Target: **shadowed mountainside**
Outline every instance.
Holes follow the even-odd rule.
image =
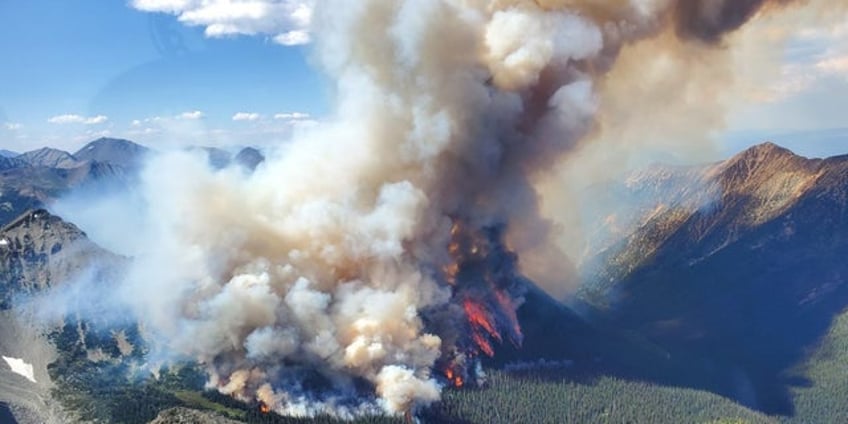
[[[754,422],[840,422],[848,417],[848,409],[838,407],[848,385],[832,378],[845,355],[848,294],[844,282],[848,249],[848,156],[811,161],[771,144],[756,146],[724,162],[696,167],[656,167],[633,175],[613,194],[628,199],[631,226],[610,230],[606,246],[592,261],[599,271],[588,279],[581,296],[589,313],[579,314],[530,284],[518,314],[524,335],[523,346],[500,345],[495,356],[484,361],[489,367],[502,368],[484,388],[446,392],[446,399],[421,417],[439,422],[507,422],[497,404],[525,404],[510,417],[561,417],[562,412],[581,420],[653,420],[674,409],[667,422],[698,418],[744,417]],[[4,308],[14,307],[12,294],[37,292],[84,270],[93,262],[113,264],[100,270],[104,281],[127,260],[96,247],[78,228],[42,210],[32,210],[0,229],[0,275],[12,276],[0,286]],[[124,354],[112,333],[98,339],[78,321],[50,337],[61,346],[58,360],[51,368],[51,377],[71,393],[97,393],[105,368],[86,358],[106,356],[109,367],[121,366],[124,357],[139,361],[137,349]],[[188,403],[166,386],[145,387],[152,403],[133,406],[148,411],[135,416],[155,417],[163,408]],[[65,398],[63,405],[88,405],[102,417],[129,417],[128,409],[81,394]],[[110,388],[98,395],[126,403],[123,387],[108,377]],[[201,417],[191,411],[173,410],[159,414],[159,422]],[[547,397],[563,403],[548,414],[539,410]],[[644,405],[616,406],[617,400],[635,397],[645,399]],[[472,413],[479,421],[461,419]],[[743,405],[772,416],[747,410]]]
[[[683,170],[671,178],[677,183],[656,190],[655,207],[635,231],[594,259],[602,271],[590,278],[582,296],[596,306],[613,327],[639,332],[675,354],[690,356],[728,378],[711,389],[769,414],[791,415],[795,412],[790,388],[807,384],[804,376],[791,371],[816,346],[848,303],[848,260],[848,156],[809,160],[768,142],[749,149],[728,160],[715,165]],[[656,181],[647,176],[640,187],[657,187]],[[689,193],[682,193],[678,187],[690,187]]]

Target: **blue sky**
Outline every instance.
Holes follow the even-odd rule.
[[[166,143],[156,138],[204,139],[204,144],[227,144],[237,134],[244,135],[243,144],[261,144],[274,137],[285,137],[287,128],[295,122],[325,113],[328,104],[319,74],[311,69],[305,46],[282,46],[267,36],[238,36],[212,39],[204,35],[204,27],[180,24],[171,14],[140,12],[123,1],[0,0],[0,50],[4,59],[0,71],[0,147],[20,151],[49,144],[71,149],[99,135],[121,136],[157,144]],[[239,113],[244,120],[234,121],[233,117]]]
[[[308,125],[325,115],[331,106],[326,83],[310,64],[308,30],[312,0],[255,0],[248,2],[177,0],[0,0],[0,51],[5,63],[0,68],[0,148],[24,151],[47,145],[73,150],[99,136],[125,137],[155,147],[191,144],[217,145],[274,143],[287,138],[298,125]],[[752,90],[752,94],[731,108],[722,148],[729,154],[766,137],[812,156],[848,152],[848,56],[848,22],[830,27],[809,27],[790,37],[777,77]]]

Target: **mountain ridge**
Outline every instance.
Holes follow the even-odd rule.
[[[746,400],[736,397],[731,386],[715,389],[756,409],[772,414],[792,414],[794,409],[789,389],[795,384],[784,374],[801,360],[825,333],[837,315],[848,306],[848,266],[842,258],[848,253],[848,156],[809,160],[771,143],[753,147],[731,158],[679,178],[696,178],[695,182],[678,181],[674,187],[700,184],[707,198],[698,193],[662,192],[653,200],[662,206],[651,217],[642,220],[635,230],[593,259],[601,271],[589,278],[581,296],[606,313],[615,326],[639,332],[672,351],[695,352],[707,359],[738,368],[752,384],[753,396]],[[673,203],[664,203],[668,198],[679,199]]]
[[[39,149],[23,153],[15,157],[15,159],[21,160],[27,163],[31,166],[39,166],[44,167],[69,169],[80,165],[80,161],[69,153],[58,149],[48,147],[44,147]]]

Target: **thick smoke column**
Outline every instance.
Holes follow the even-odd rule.
[[[689,0],[678,0],[675,9],[675,15],[677,30],[681,36],[695,38],[710,43],[720,41],[722,36],[726,33],[737,29],[745,23],[762,8],[767,6],[788,4],[794,0]]]
[[[259,401],[280,413],[298,415],[325,413],[347,416],[377,412],[402,413],[437,400],[442,386],[473,378],[476,356],[493,354],[499,343],[522,343],[515,314],[525,282],[519,271],[534,277],[543,269],[562,279],[569,269],[547,238],[552,225],[539,217],[534,180],[559,161],[595,124],[595,86],[625,46],[673,27],[681,35],[712,43],[756,13],[763,2],[630,0],[323,0],[314,9],[316,59],[337,85],[337,114],[331,121],[297,138],[250,176],[236,169],[214,172],[200,159],[183,152],[154,159],[144,174],[144,189],[149,205],[150,236],[122,286],[124,296],[161,352],[201,361],[209,369],[211,386],[248,402]]]

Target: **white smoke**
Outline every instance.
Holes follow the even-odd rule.
[[[594,89],[623,46],[655,33],[674,5],[673,1],[555,0],[322,0],[309,15],[317,60],[337,85],[337,113],[323,125],[305,131],[248,176],[241,169],[210,170],[204,158],[184,151],[154,157],[141,178],[146,203],[144,236],[132,250],[137,255],[120,289],[122,303],[130,307],[162,351],[197,360],[208,366],[211,387],[246,401],[261,401],[283,414],[302,415],[329,413],[347,417],[380,409],[394,415],[438,400],[442,384],[432,373],[437,360],[449,349],[441,335],[429,333],[422,314],[450,305],[453,288],[432,272],[452,262],[447,249],[453,217],[460,217],[475,229],[509,223],[509,239],[532,267],[523,270],[551,291],[564,287],[563,257],[550,257],[550,224],[539,217],[534,178],[555,163],[592,129],[598,104]],[[361,381],[371,384],[373,397],[362,397]],[[320,380],[319,396],[306,380]],[[546,278],[554,270],[559,280]]]

